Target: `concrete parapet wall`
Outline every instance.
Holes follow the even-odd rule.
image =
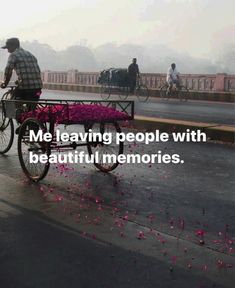
[[[68,84],[64,84],[48,83],[44,83],[43,86],[44,89],[53,90],[71,91],[78,92],[96,93],[100,93],[100,86],[96,86],[92,85],[88,86],[86,85]]]
[[[196,100],[214,101],[235,103],[235,93],[231,93],[211,91],[205,92],[204,90],[203,92],[197,91],[190,91],[189,95],[189,99]],[[48,83],[44,83],[44,89],[55,90],[70,91],[79,92],[96,93],[100,93],[100,86],[90,85],[67,84]],[[149,89],[150,97],[160,97],[160,94],[158,89]]]
[[[217,74],[181,74],[181,78],[182,82],[189,90],[196,91],[202,91],[235,92],[235,75],[228,75],[224,73]],[[60,71],[46,71],[42,73],[42,77],[44,82],[49,83],[54,83],[75,84],[88,86],[91,85],[96,85],[99,77],[99,72],[79,72],[76,70],[70,70],[66,72]],[[149,89],[158,89],[165,83],[166,79],[166,74],[162,73],[141,73],[142,82],[147,85]]]

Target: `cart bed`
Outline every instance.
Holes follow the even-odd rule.
[[[44,123],[47,122],[54,122],[60,124],[83,124],[87,122],[110,122],[128,120],[132,120],[134,115],[134,101],[101,101],[97,100],[93,101],[85,100],[39,100],[37,103],[37,107],[35,110],[27,112],[23,112],[20,117],[20,122],[22,122],[28,118],[35,118]],[[6,111],[6,115],[9,114],[9,118],[16,118],[11,115],[13,114],[17,115],[17,106],[24,104],[35,104],[35,102],[19,100],[3,100],[3,105]]]

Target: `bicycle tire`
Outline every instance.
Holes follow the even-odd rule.
[[[113,137],[112,138],[113,142],[109,144],[105,144],[102,142],[97,142],[92,143],[88,141],[87,142],[87,149],[90,156],[98,152],[100,156],[106,154],[114,154],[117,156],[121,154],[123,154],[124,147],[124,143],[122,141],[118,144],[117,144],[115,139],[117,132],[120,133],[121,131],[119,124],[117,122],[105,123],[101,123],[103,122],[99,123],[93,123],[87,126],[84,130],[89,131],[90,128],[93,132],[106,133],[112,133]],[[119,164],[118,162],[110,163],[103,163],[102,158],[99,158],[99,162],[95,162],[94,165],[98,169],[103,172],[109,172],[115,169]]]
[[[146,102],[148,100],[149,96],[149,91],[147,86],[143,84],[140,84],[138,88],[137,86],[136,93],[136,95],[139,101],[142,102]]]
[[[102,84],[100,90],[100,95],[103,100],[107,100],[109,99],[111,95],[111,91],[110,86],[109,84]]]
[[[14,139],[14,124],[12,119],[4,118],[4,120],[1,124],[0,122],[0,154],[4,154],[8,152],[12,146]]]
[[[119,94],[118,95],[121,100],[126,100],[129,95],[129,87],[119,87]]]
[[[7,117],[6,116],[6,110],[5,112],[3,101],[2,103],[2,107],[0,110],[0,154],[4,154],[8,152],[12,146],[14,139],[14,124],[12,119]],[[2,96],[2,100],[12,99],[12,92],[11,90],[7,90]]]
[[[27,118],[23,123],[20,128],[18,140],[18,155],[21,167],[25,175],[33,182],[37,182],[43,179],[47,174],[50,166],[50,162],[48,161],[45,163],[30,163],[29,158],[29,153],[33,151],[39,153],[46,154],[49,159],[51,151],[50,144],[49,142],[29,142],[29,131],[32,129],[41,129],[45,133],[47,132],[46,125],[44,125],[37,120],[33,118]],[[40,170],[40,164],[43,167]]]
[[[165,100],[169,100],[170,96],[169,94],[167,95],[168,84],[166,83],[164,83],[160,88],[159,92],[160,96],[161,99]]]
[[[181,86],[179,92],[179,100],[183,102],[183,101],[186,102],[189,98],[189,89],[185,86]]]

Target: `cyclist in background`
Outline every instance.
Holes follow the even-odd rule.
[[[130,93],[133,94],[136,86],[136,83],[137,77],[140,77],[139,68],[137,63],[137,59],[135,58],[133,58],[132,62],[133,63],[129,65],[128,70],[129,81],[130,89]]]
[[[174,63],[173,62],[169,68],[168,67],[166,82],[167,80],[168,85],[168,89],[167,93],[170,93],[172,88],[173,84],[176,84],[177,89],[180,89],[180,79],[178,70],[176,68],[176,64]]]

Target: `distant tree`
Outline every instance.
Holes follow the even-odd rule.
[[[130,44],[117,45],[116,43],[107,43],[99,46],[93,49],[88,47],[86,39],[81,39],[78,45],[71,46],[64,50],[60,51],[56,51],[47,44],[44,44],[37,41],[31,41],[22,42],[21,46],[27,50],[31,51],[37,58],[42,70],[46,70],[65,71],[69,69],[76,69],[80,71],[99,71],[109,67],[122,68],[126,68],[130,63],[133,57],[137,58],[141,72],[160,73],[166,73],[167,69],[172,62],[176,63],[178,68],[181,73],[189,73],[213,74],[218,72],[235,73],[235,44],[231,44],[221,48],[212,59],[205,59],[195,58],[185,53],[180,53],[172,49],[161,44],[150,46],[145,46]],[[0,49],[0,70],[3,71],[9,55],[6,50]],[[5,43],[5,39],[0,41],[1,47]]]
[[[21,46],[27,50],[28,50],[34,54],[37,58],[40,66],[42,70],[57,70],[63,67],[59,67],[58,62],[58,56],[56,51],[51,47],[47,44],[42,44],[35,40],[36,41],[30,42],[23,42]]]
[[[235,72],[235,43],[231,43],[231,44],[224,47],[218,51],[216,56],[215,59],[216,66],[220,68],[220,72],[222,72],[234,74]]]
[[[93,71],[97,70],[97,66],[95,58],[92,51],[87,47],[81,46],[72,46],[67,48],[67,49],[60,52],[58,52],[58,56],[61,67],[66,70],[71,69],[77,69],[81,71]]]

